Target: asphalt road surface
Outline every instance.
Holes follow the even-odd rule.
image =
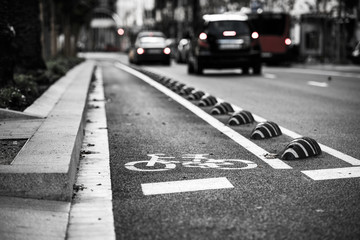
[[[311,137],[330,148],[319,156],[300,160],[286,161],[266,159],[260,154],[262,150],[273,153],[280,152],[293,138],[286,134],[269,140],[250,140],[249,135],[257,123],[231,127],[225,125],[229,115],[213,116],[208,114],[210,108],[198,108],[195,101],[190,102],[162,88],[159,84],[132,70],[114,60],[101,60],[101,65],[107,102],[106,109],[107,114],[114,214],[117,239],[360,239],[360,193],[359,164],[360,152],[358,148],[360,130],[358,124],[360,102],[359,98],[360,80],[357,74],[346,76],[341,71],[329,72],[289,68],[266,68],[262,76],[242,75],[240,71],[206,71],[204,76],[187,75],[185,65],[174,64],[170,67],[154,65],[140,67],[210,93],[266,119],[276,122],[293,133]],[[124,64],[127,58],[119,57]],[[322,176],[322,180],[317,179],[318,174]]]

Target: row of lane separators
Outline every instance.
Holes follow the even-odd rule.
[[[320,146],[322,151],[327,153],[337,158],[354,166],[360,166],[360,160],[334,149],[323,144],[319,143],[319,147]],[[303,136],[286,128],[279,126],[283,134],[295,139],[295,138],[299,138],[303,137]],[[264,118],[257,115],[253,114],[254,120],[257,122],[265,122],[268,121]],[[231,104],[233,108],[235,111],[239,111],[243,110],[243,109],[235,105]],[[224,101],[225,100],[219,99],[220,101]]]
[[[181,96],[142,73],[132,68],[118,62],[114,66],[135,76],[157,89],[183,106],[221,132],[226,135],[240,145],[255,155],[270,166],[275,169],[292,169],[292,167],[287,164],[283,161],[277,158],[271,159],[266,158],[265,155],[269,154],[268,152],[257,145],[248,139],[224,124],[215,118],[204,111],[200,108]]]
[[[319,143],[320,146],[323,152],[325,152],[349,164],[353,165],[353,167],[339,168],[328,169],[306,170],[301,172],[306,175],[310,178],[314,180],[323,180],[345,178],[352,178],[360,176],[360,167],[356,167],[360,165],[360,160],[339,151]],[[283,127],[279,126],[283,134],[295,139],[303,137],[303,136],[288,129]],[[257,122],[266,122],[266,119],[257,115],[253,114],[254,120]],[[231,104],[231,105],[235,112],[244,110],[236,105]],[[223,99],[217,98],[217,102],[225,102]],[[209,93],[205,93],[205,95],[210,95]]]

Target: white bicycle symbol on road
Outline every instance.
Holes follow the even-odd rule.
[[[210,169],[233,170],[240,170],[256,168],[257,164],[253,162],[248,160],[234,159],[217,159],[207,158],[208,154],[187,154],[182,157],[183,161],[171,160],[175,157],[165,157],[165,154],[148,154],[151,160],[145,160],[129,162],[125,164],[125,168],[129,170],[136,171],[145,171],[149,172],[156,171],[165,171],[175,169],[177,165],[175,164],[182,164],[183,167],[194,168]]]

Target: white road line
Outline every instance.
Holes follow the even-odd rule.
[[[219,178],[215,178],[197,179],[193,180],[171,181],[167,182],[147,183],[141,184],[142,190],[144,195],[150,195],[167,194],[172,193],[189,192],[209,190],[219,189],[234,188],[234,186],[230,183],[226,177]]]
[[[283,69],[282,67],[281,72],[291,73],[308,74],[313,75],[330,76],[343,77],[356,78],[360,78],[360,74],[359,73],[355,73],[341,72],[325,70],[307,69],[291,68],[293,69]]]
[[[347,167],[349,168],[344,168],[324,169],[312,170],[302,171],[302,173],[303,173],[309,177],[314,180],[326,180],[337,179],[352,178],[356,178],[360,177],[360,167]]]
[[[328,83],[324,82],[309,81],[308,80],[307,84],[313,86],[320,87],[324,87],[322,88],[328,87]]]
[[[141,79],[173,99],[195,114],[218,130],[232,139],[237,143],[255,155],[270,166],[275,169],[291,169],[293,168],[281,160],[276,158],[274,159],[268,159],[264,156],[269,153],[240,134],[224,124],[212,116],[205,112],[200,108],[196,106],[184,98],[173,92],[164,86],[158,83],[149,77],[125,65],[119,63],[115,63],[115,66]]]
[[[275,74],[265,73],[264,72],[263,76],[268,79],[276,79],[276,75]]]
[[[72,201],[67,234],[67,239],[82,239],[86,240],[99,239],[107,239],[111,240],[116,238],[115,233],[112,205],[112,195],[110,175],[108,139],[104,97],[103,84],[101,69],[97,68],[96,73],[96,81],[94,81],[95,87],[90,93],[88,98],[90,103],[98,108],[88,108],[86,119],[92,120],[86,123],[82,150],[93,152],[93,154],[84,154],[79,164],[79,170],[77,176],[76,185],[80,188]]]

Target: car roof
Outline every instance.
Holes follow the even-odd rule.
[[[241,14],[208,14],[203,16],[203,19],[208,22],[217,21],[244,21],[248,20],[248,19],[247,15]]]

